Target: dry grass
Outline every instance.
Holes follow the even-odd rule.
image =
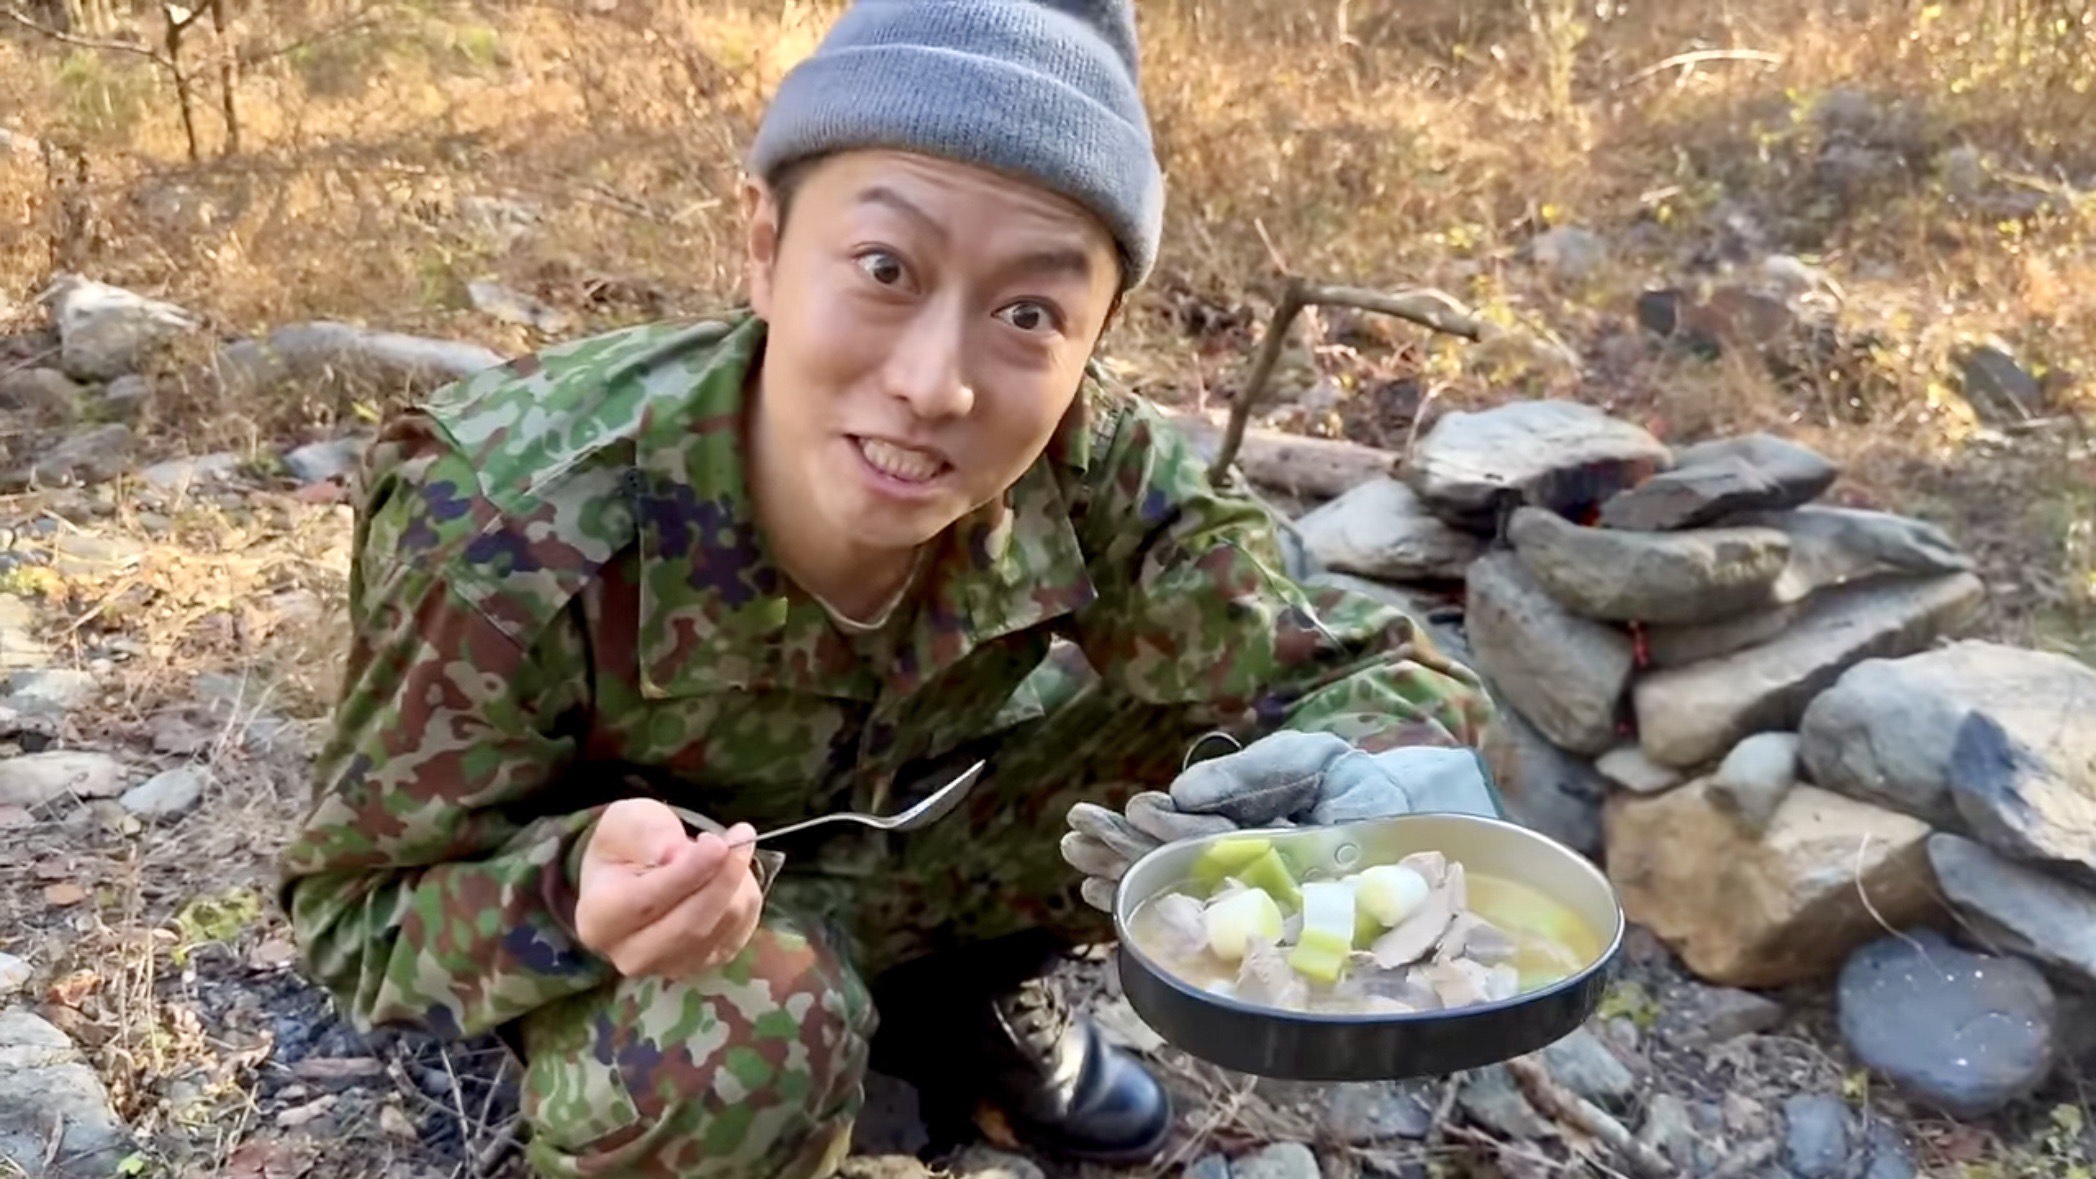
[[[1159,276],[1115,332],[1111,355],[1138,387],[1169,402],[1226,397],[1241,374],[1283,272],[1364,286],[1439,286],[1496,320],[1545,330],[1585,354],[1579,379],[1392,325],[1313,316],[1277,376],[1284,424],[1378,441],[1404,436],[1417,409],[1565,392],[1637,417],[1672,438],[1764,425],[1806,437],[1853,465],[1857,493],[1898,500],[1914,490],[1914,464],[1939,473],[1966,460],[1974,423],[1955,392],[1958,349],[1997,336],[2041,376],[2060,410],[2089,407],[2085,370],[2096,351],[2096,254],[2090,248],[2096,169],[2096,7],[2087,0],[1999,0],[1970,4],[1707,0],[1655,8],[1549,0],[1324,2],[1157,0],[1143,4],[1147,90],[1173,193]],[[23,147],[0,152],[0,294],[25,304],[61,262],[201,309],[223,335],[319,315],[468,338],[519,351],[546,338],[473,311],[465,284],[492,275],[573,315],[573,331],[716,308],[736,299],[738,159],[774,80],[816,42],[837,0],[671,0],[649,5],[299,0],[237,6],[225,36],[200,22],[185,40],[201,163],[193,163],[166,71],[138,54],[62,45],[16,27],[0,43],[0,125],[77,151],[86,176]],[[1660,355],[1635,333],[1632,301],[1647,286],[1707,282],[1765,252],[1794,252],[1826,270],[1841,292],[1829,309],[1837,344],[1786,376],[1749,357],[1713,364]],[[235,401],[201,392],[162,401],[153,422],[189,446],[262,451],[274,438],[319,436],[379,413],[392,397],[298,388]],[[2044,517],[2017,558],[2068,586],[2051,630],[2081,631],[2095,618],[2081,459],[2028,471]],[[1564,224],[1593,228],[1608,254],[1589,274],[1557,275],[1524,260],[1530,238]],[[231,50],[246,63],[235,84],[242,150],[227,151],[215,63]],[[158,35],[151,16],[86,36]]]

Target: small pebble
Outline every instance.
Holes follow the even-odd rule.
[[[183,766],[159,774],[127,792],[121,800],[124,811],[146,818],[172,818],[187,812],[201,801],[206,785],[205,776],[193,767]]]
[[[1668,1158],[1677,1167],[1687,1171],[1694,1167],[1697,1130],[1688,1106],[1682,1099],[1672,1094],[1661,1093],[1655,1096],[1648,1107],[1639,1139]]]
[[[1431,1127],[1433,1110],[1416,1094],[1394,1084],[1383,1083],[1337,1084],[1324,1103],[1326,1124],[1334,1135],[1351,1144],[1364,1144],[1396,1137],[1422,1139]]]
[[[1230,1168],[1226,1157],[1219,1153],[1202,1156],[1187,1166],[1181,1179],[1232,1179]]]
[[[1580,1028],[1545,1048],[1541,1054],[1552,1076],[1580,1096],[1605,1108],[1622,1109],[1636,1093],[1636,1080],[1627,1067],[1595,1036],[1585,1028]]]
[[[962,1179],[1046,1179],[1041,1167],[1028,1158],[983,1146],[975,1146],[965,1151],[952,1163],[951,1171]]]
[[[1884,1121],[1872,1121],[1866,1133],[1868,1163],[1862,1179],[1914,1179],[1917,1174],[1906,1139],[1893,1127]]]
[[[20,958],[4,953],[0,953],[0,999],[7,998],[27,984],[32,975],[32,970],[28,963]]]
[[[434,1098],[448,1098],[453,1090],[453,1084],[450,1077],[444,1070],[432,1067],[424,1067],[418,1070],[418,1084],[425,1093]]]
[[[1230,1167],[1232,1179],[1323,1179],[1317,1157],[1308,1146],[1297,1142],[1285,1142],[1272,1145],[1235,1161]]]
[[[1848,1159],[1848,1109],[1840,1098],[1826,1094],[1798,1094],[1783,1103],[1786,1126],[1786,1153],[1791,1169],[1799,1179],[1830,1179],[1841,1174]]]
[[[1467,1117],[1504,1138],[1528,1140],[1545,1136],[1551,1130],[1529,1103],[1504,1065],[1493,1065],[1470,1073],[1463,1080],[1458,1093],[1458,1105]]]
[[[1764,1136],[1769,1128],[1769,1117],[1766,1107],[1755,1099],[1736,1092],[1727,1092],[1722,1099],[1722,1110],[1724,1125],[1733,1135],[1750,1139]]]

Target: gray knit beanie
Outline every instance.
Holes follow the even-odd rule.
[[[748,166],[764,178],[798,158],[855,148],[885,148],[920,152],[1021,175],[1079,202],[1099,216],[1118,241],[1128,269],[1124,285],[1134,287],[1146,278],[1155,260],[1163,221],[1163,182],[1139,88],[1138,46],[1131,0],[855,0],[815,51],[783,79],[754,140]]]

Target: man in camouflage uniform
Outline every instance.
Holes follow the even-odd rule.
[[[311,817],[286,854],[284,894],[309,969],[360,1025],[416,1026],[449,1037],[499,1031],[523,1058],[530,1161],[547,1176],[822,1176],[843,1154],[870,1065],[911,1078],[936,1100],[986,1096],[1040,1147],[1101,1161],[1148,1158],[1172,1120],[1162,1088],[1032,981],[1050,949],[1111,935],[1100,908],[1127,859],[1179,831],[1444,808],[1497,811],[1471,748],[1489,707],[1473,674],[1437,654],[1410,619],[1370,600],[1287,580],[1268,516],[1210,483],[1190,446],[1142,401],[1108,388],[1086,361],[1113,309],[1154,258],[1159,190],[1135,84],[1133,19],[1125,0],[861,0],[782,90],[752,156],[751,309],[715,322],[644,325],[552,348],[464,381],[385,424],[364,464],[351,586],[352,654]],[[778,842],[782,872],[753,872],[752,833],[826,812],[896,810],[980,757],[990,764],[962,809],[926,830],[894,837],[832,827]],[[1184,768],[1195,743],[1220,731],[1243,749]]]

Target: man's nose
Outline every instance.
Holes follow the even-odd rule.
[[[960,315],[950,309],[927,307],[923,314],[913,317],[905,331],[898,337],[883,369],[883,383],[888,394],[907,402],[915,416],[928,419],[965,417],[972,409],[975,394],[967,382],[964,355],[967,335]]]

